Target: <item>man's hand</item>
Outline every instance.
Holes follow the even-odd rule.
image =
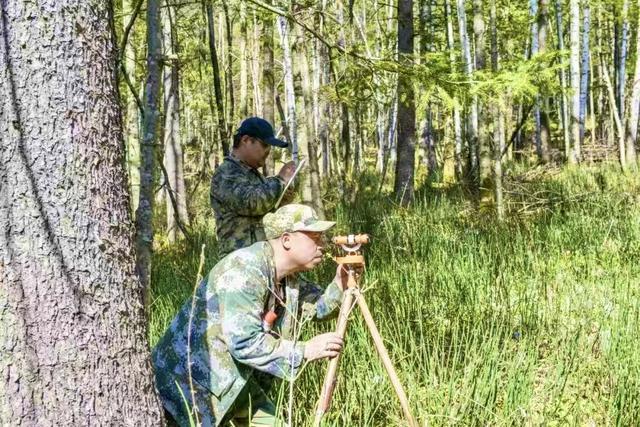
[[[343,347],[343,340],[336,332],[331,332],[318,335],[306,342],[304,349],[304,358],[310,361],[325,358],[332,358],[337,356],[341,351]]]
[[[347,290],[348,278],[348,271],[344,265],[338,264],[335,275],[334,280],[340,285],[343,290]],[[354,267],[354,278],[357,282],[363,271],[363,267],[359,265]]]
[[[286,184],[291,179],[295,171],[296,167],[295,162],[291,161],[283,165],[278,174],[280,177]]]

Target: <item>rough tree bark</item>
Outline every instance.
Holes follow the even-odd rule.
[[[133,233],[127,188],[123,131],[116,79],[116,53],[109,2],[95,0],[34,2],[0,1],[0,152],[0,374],[0,425],[27,426],[92,425],[163,425],[161,407],[155,395],[142,299],[143,289],[134,272]]]
[[[153,219],[155,156],[159,135],[158,127],[160,114],[159,108],[161,83],[161,61],[162,57],[160,18],[160,0],[149,0],[147,4],[147,73],[145,85],[143,102],[144,108],[143,131],[140,153],[141,160],[140,173],[140,191],[138,208],[136,212],[136,271],[145,290],[145,306],[148,301],[148,295],[150,283],[150,270],[153,239],[153,232],[152,217]]]
[[[538,154],[540,161],[547,164],[550,160],[550,154],[549,150],[551,137],[550,126],[548,114],[548,107],[549,103],[547,97],[539,98],[538,102],[539,134],[540,150]],[[546,51],[547,43],[547,36],[549,29],[549,13],[548,0],[539,0],[537,22],[537,29],[538,53],[542,54]]]
[[[402,72],[398,77],[397,91],[398,95],[398,127],[397,158],[395,172],[394,194],[400,204],[406,205],[413,200],[414,190],[415,146],[415,105],[413,80]],[[413,0],[398,0],[398,53],[400,63],[407,67],[412,67],[414,59],[413,22]]]
[[[562,58],[559,58],[561,68],[559,71],[560,82],[562,90],[560,97],[560,113],[562,122],[565,160],[569,160],[571,152],[571,141],[569,135],[569,123],[567,107],[567,89],[566,76]],[[556,16],[556,34],[558,41],[558,51],[564,51],[564,43],[562,11],[562,4],[561,0],[556,0],[555,4]]]
[[[274,70],[275,66],[274,59],[274,52],[273,48],[274,44],[274,22],[271,15],[266,15],[262,20],[263,26],[261,34],[261,49],[263,61],[262,76],[262,98],[263,118],[270,122],[275,128],[275,83]],[[274,173],[275,163],[274,150],[270,154],[265,165],[265,177]]]

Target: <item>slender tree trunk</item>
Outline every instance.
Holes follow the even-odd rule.
[[[275,96],[275,83],[274,70],[275,66],[273,45],[274,47],[274,32],[273,34],[274,22],[271,15],[266,15],[262,20],[263,26],[261,34],[262,46],[261,44],[263,62],[262,77],[263,118],[264,118],[275,126],[275,108],[274,104]],[[275,152],[271,152],[265,166],[265,175],[269,175],[275,172]]]
[[[493,170],[494,180],[494,189],[496,209],[498,220],[502,221],[504,217],[503,186],[502,158],[504,149],[504,140],[503,136],[504,130],[504,121],[502,111],[502,105],[503,99],[498,99],[498,102],[493,102],[491,108],[493,120],[493,150],[494,166]],[[491,49],[491,68],[493,73],[497,73],[499,68],[498,43],[496,0],[491,0],[490,9]]]
[[[239,2],[240,8],[240,33],[239,48],[240,70],[239,74],[240,80],[239,108],[241,117],[243,118],[247,117],[249,112],[248,107],[249,104],[248,99],[248,89],[247,44],[248,33],[247,28],[246,3],[243,1]]]
[[[304,36],[302,29],[298,26],[295,31],[296,35],[295,39],[294,50],[296,54],[296,63],[300,71],[300,77],[302,92],[301,102],[302,106],[300,118],[303,128],[302,135],[298,139],[300,155],[307,159],[309,168],[305,172],[300,178],[302,199],[303,203],[311,205],[315,208],[314,201],[314,196],[318,196],[318,194],[313,194],[311,173],[307,173],[311,168],[312,157],[315,153],[313,145],[314,133],[312,119],[312,108],[310,78],[308,63],[306,56]]]
[[[560,98],[560,105],[563,135],[565,160],[570,161],[571,149],[571,141],[569,135],[569,124],[567,104],[567,86],[565,69],[562,58],[560,58],[560,66],[559,74],[562,91]],[[558,51],[564,51],[564,39],[562,27],[563,27],[562,10],[561,0],[556,0],[555,4],[556,16],[556,33],[558,40]]]
[[[529,0],[530,6],[530,15],[532,19],[531,32],[531,40],[530,57],[533,58],[539,53],[539,44],[538,5],[538,0]],[[541,131],[540,108],[540,96],[536,95],[533,115],[535,127],[534,138],[534,144],[537,156],[540,162],[542,159]]]
[[[297,123],[295,97],[293,79],[293,66],[291,54],[291,50],[289,36],[289,23],[286,17],[278,16],[277,20],[278,24],[278,29],[280,34],[283,53],[284,85],[287,111],[286,120],[290,138],[289,144],[292,151],[293,160],[298,163],[299,159],[297,135]]]
[[[458,181],[462,180],[464,175],[463,149],[462,130],[460,108],[457,101],[454,97],[453,115],[454,131],[454,140],[455,174]],[[452,72],[455,68],[456,64],[454,45],[453,20],[450,2],[450,0],[445,0],[445,11],[447,22],[447,47],[449,51],[449,56]]]
[[[538,114],[540,127],[539,128],[539,139],[540,141],[539,160],[544,163],[550,162],[550,153],[549,151],[551,135],[548,112],[549,106],[549,101],[547,97],[542,98],[538,97]],[[546,52],[547,42],[547,36],[549,29],[549,15],[548,0],[539,0],[538,11],[538,18],[537,26],[538,32],[537,36],[538,42],[538,53],[542,54]]]
[[[589,36],[590,30],[590,8],[587,1],[583,9],[582,47],[582,59],[581,70],[580,93],[580,109],[579,120],[581,145],[584,141],[586,110],[589,84],[590,56]]]
[[[638,23],[636,29],[636,61],[633,80],[631,97],[629,102],[628,115],[626,122],[627,126],[626,137],[626,153],[625,157],[627,163],[630,168],[636,168],[637,164],[636,144],[638,143],[638,129],[639,121],[640,99],[640,14],[638,14]],[[640,7],[640,0],[637,5]]]
[[[415,125],[415,110],[414,89],[412,79],[402,72],[398,77],[397,91],[398,95],[398,136],[396,169],[394,189],[395,196],[401,205],[407,205],[413,200],[414,186],[415,152],[415,137],[416,132]],[[412,67],[414,61],[413,0],[398,0],[398,51],[400,63],[408,68]]]
[[[140,180],[139,170],[140,162],[140,120],[139,111],[133,94],[128,93],[126,97],[125,134],[125,139],[127,158],[127,170],[129,178],[129,190],[131,197],[131,213],[136,211],[138,204]],[[124,66],[135,87],[136,50],[131,40],[125,45],[124,60]],[[122,0],[123,18],[123,26],[127,26],[133,12],[132,7],[131,0]]]
[[[581,161],[580,124],[579,116],[580,114],[580,66],[579,62],[580,50],[580,11],[579,0],[570,0],[570,64],[572,97],[571,120],[571,129],[572,151],[569,159],[571,163],[578,163]]]
[[[186,191],[184,177],[184,162],[180,134],[180,101],[179,78],[178,43],[177,37],[175,8],[168,3],[162,12],[163,24],[163,39],[165,51],[164,86],[164,159],[168,180],[165,190],[167,193],[171,191],[173,195],[167,194],[166,201],[167,227],[168,238],[171,243],[178,237],[183,237],[177,223],[176,218],[183,224],[189,224],[186,205]],[[177,202],[178,212],[174,212],[173,201]]]
[[[218,57],[216,49],[213,9],[212,5],[210,1],[204,0],[206,3],[206,12],[208,28],[208,36],[210,60],[212,66],[215,98],[216,106],[215,110],[217,115],[218,129],[217,128],[218,139],[221,143],[224,157],[229,154],[229,131],[225,119],[225,114],[223,106],[224,99],[222,93]]]
[[[473,95],[468,119],[467,132],[467,143],[469,151],[469,169],[468,173],[474,192],[478,192],[479,184],[478,133],[478,103],[477,96]],[[467,24],[464,0],[457,0],[457,6],[459,30],[460,35],[465,72],[470,79],[473,71],[473,62],[471,58],[470,44],[467,29]]]
[[[479,169],[478,173],[481,187],[486,189],[490,188],[491,166],[491,153],[489,141],[489,134],[488,123],[483,120],[484,114],[484,107],[478,103],[477,110],[478,136]],[[485,24],[483,14],[482,0],[473,0],[473,26],[475,42],[475,69],[484,71],[486,62],[485,55]]]
[[[156,148],[159,142],[159,120],[160,114],[159,107],[161,91],[161,64],[162,56],[161,45],[160,0],[149,0],[147,6],[147,43],[148,47],[147,60],[147,72],[144,96],[144,108],[143,135],[141,147],[140,186],[140,196],[138,208],[136,212],[136,271],[145,290],[145,302],[148,303],[148,296],[150,284],[150,270],[153,241],[153,219],[155,163]]]
[[[626,75],[626,64],[628,53],[627,41],[628,37],[629,27],[628,16],[629,0],[623,0],[622,9],[622,15],[621,17],[622,21],[620,38],[619,57],[619,61],[616,76],[617,74],[617,106],[620,118],[625,117],[625,97]]]
[[[235,116],[236,112],[235,99],[235,93],[233,79],[234,74],[233,71],[234,67],[233,66],[233,28],[227,2],[222,2],[225,20],[225,28],[227,47],[226,51],[227,63],[225,69],[226,93],[228,95],[227,122],[232,127],[238,124]]]
[[[134,425],[159,426],[163,424],[161,404],[155,395],[142,297],[143,289],[134,271],[133,233],[127,188],[123,132],[116,76],[116,52],[111,4],[106,2],[61,0],[46,4],[46,21],[32,19],[43,15],[42,5],[34,2],[8,1],[0,2],[0,186],[0,323],[0,374],[0,425],[15,426],[100,425]]]

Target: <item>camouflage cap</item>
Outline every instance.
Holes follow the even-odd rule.
[[[263,222],[267,239],[273,239],[287,232],[304,231],[323,232],[334,226],[336,222],[319,220],[317,214],[311,207],[300,204],[290,204],[279,208],[273,213],[269,213],[264,216]]]

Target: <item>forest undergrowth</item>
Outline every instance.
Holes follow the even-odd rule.
[[[398,207],[388,193],[378,193],[379,183],[374,174],[362,173],[353,185],[352,199],[343,203],[333,193],[325,192],[326,216],[337,219],[336,233],[367,232],[373,240],[365,249],[367,265],[361,286],[421,425],[640,425],[640,302],[640,176],[622,173],[616,166],[573,169],[538,169],[520,174],[512,172],[505,179],[506,220],[499,223],[490,202],[475,205],[461,186],[422,186],[410,208]],[[400,407],[359,313],[355,309],[350,322],[333,405],[324,425],[339,426],[404,425]],[[204,194],[189,241],[168,245],[158,236],[153,263],[149,334],[153,346],[183,302],[190,297],[196,278],[201,247],[205,244],[205,272],[216,263],[217,253],[212,215]],[[283,413],[296,426],[311,425],[326,364],[308,365],[293,385],[293,414],[288,414],[289,386],[278,382],[272,391],[273,397],[282,403]],[[333,329],[335,321],[304,324],[300,339]],[[329,260],[309,275],[324,284],[336,269]]]

